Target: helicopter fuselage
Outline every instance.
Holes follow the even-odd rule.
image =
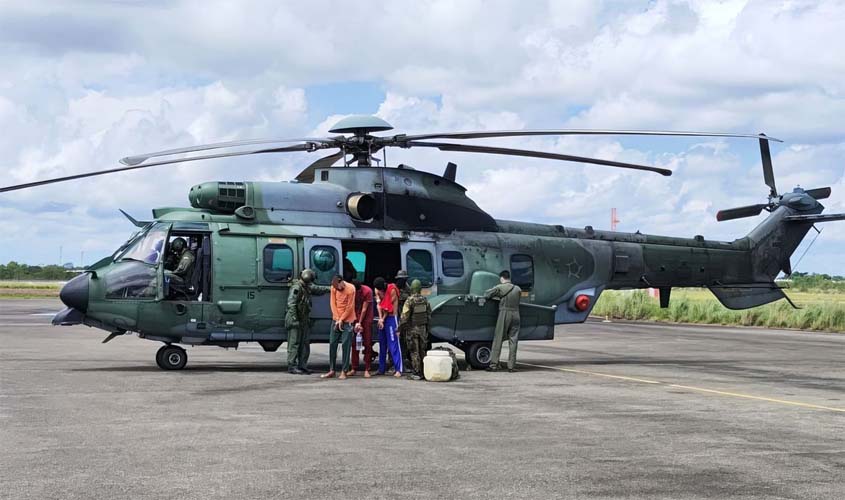
[[[328,285],[335,274],[369,283],[379,276],[391,279],[400,268],[408,271],[411,279],[420,279],[433,308],[433,336],[465,350],[490,343],[498,306],[479,297],[498,282],[498,272],[507,268],[523,291],[521,340],[553,339],[555,324],[584,322],[604,289],[660,288],[667,303],[670,287],[709,287],[725,305],[743,308],[781,298],[783,293],[769,284],[783,266],[782,254],[797,244],[812,224],[784,225],[778,221],[797,210],[784,206],[777,209],[754,233],[732,242],[708,241],[701,237],[677,238],[573,228],[493,219],[466,196],[464,188],[447,178],[411,169],[343,168],[316,169],[313,183],[206,183],[190,189],[191,208],[155,208],[153,222],[137,223],[143,229],[114,255],[99,262],[66,286],[61,297],[70,308],[55,318],[58,324],[82,323],[118,334],[133,332],[146,339],[170,343],[236,347],[242,342],[258,342],[267,351],[274,351],[287,339],[283,320],[291,281],[307,266],[317,272],[317,284]],[[164,268],[170,240],[185,237],[196,254],[196,266],[180,294],[174,294],[173,278]],[[332,320],[327,297],[313,297],[312,341],[327,341]]]

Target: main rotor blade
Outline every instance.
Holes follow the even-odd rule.
[[[494,154],[537,158],[576,162],[623,168],[655,172],[665,176],[673,175],[671,170],[661,168],[628,163],[562,154],[535,151],[496,147],[458,144],[442,143],[418,142],[413,141],[406,144],[410,147],[429,147],[436,148],[442,151],[449,151]]]
[[[138,165],[146,161],[151,158],[164,156],[217,149],[250,145],[266,144],[286,142],[302,142],[331,143],[335,140],[331,138],[288,138],[286,139],[266,139],[244,140],[221,142],[167,150],[130,156],[121,159],[120,163],[130,166]]]
[[[314,151],[314,144],[299,144],[293,146],[226,153],[207,155],[148,163],[141,165],[119,167],[115,168],[66,176],[4,187],[0,188],[0,193],[11,191],[24,189],[49,184],[96,176],[127,171],[163,165],[192,161],[245,155],[283,152]]]
[[[756,216],[760,214],[764,208],[768,207],[768,204],[758,204],[754,205],[751,205],[717,211],[716,217],[717,221],[723,221]]]
[[[295,180],[301,183],[313,183],[315,179],[315,173],[317,169],[331,167],[333,164],[344,156],[342,150],[336,153],[319,159],[304,169],[296,176]]]
[[[475,139],[501,137],[546,136],[591,135],[619,135],[642,136],[675,136],[698,137],[718,137],[751,138],[763,141],[769,141],[784,142],[778,139],[759,134],[745,134],[675,131],[622,130],[560,129],[562,130],[522,130],[500,131],[478,131],[413,135],[399,135],[381,138],[385,143],[435,139]]]
[[[768,140],[764,138],[766,134],[760,134],[761,138],[759,140],[763,170],[764,180],[765,184],[770,187],[770,198],[777,197],[777,193],[774,176],[771,155]]]
[[[824,199],[828,198],[831,194],[832,191],[830,187],[825,187],[821,188],[817,188],[805,190],[805,193],[817,200]]]

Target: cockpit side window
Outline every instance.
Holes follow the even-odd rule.
[[[165,224],[161,224],[152,227],[148,232],[139,238],[124,251],[117,256],[116,261],[127,260],[133,260],[142,262],[153,265],[159,263],[164,252],[165,240],[168,231],[169,225]]]
[[[156,271],[154,267],[138,262],[127,261],[117,264],[105,275],[106,299],[153,299],[156,295]]]

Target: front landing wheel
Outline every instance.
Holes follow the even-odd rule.
[[[187,360],[187,353],[183,348],[173,345],[165,345],[159,349],[156,355],[156,361],[159,367],[165,370],[179,370],[185,367]]]
[[[490,343],[482,342],[471,343],[465,351],[465,358],[472,368],[477,369],[483,369],[489,366],[491,359],[492,352]]]

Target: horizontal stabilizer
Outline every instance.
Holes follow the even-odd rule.
[[[784,220],[788,222],[813,223],[837,221],[845,220],[845,214],[819,214],[817,215],[794,215],[785,217]]]
[[[764,283],[756,283],[740,284],[720,286],[710,286],[709,289],[726,308],[734,310],[748,309],[779,300],[787,297],[781,288],[772,282],[770,283],[762,282]]]

